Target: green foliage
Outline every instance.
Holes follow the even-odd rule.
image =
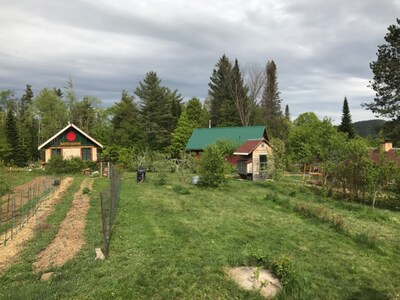
[[[341,123],[338,128],[339,130],[340,131],[346,133],[349,139],[350,138],[351,139],[355,137],[355,131],[353,127],[347,98],[345,97],[344,99],[342,112],[342,116]]]
[[[112,143],[121,147],[129,148],[137,144],[142,138],[142,129],[140,125],[139,112],[133,96],[128,94],[126,91],[122,91],[121,100],[120,102],[115,104],[111,109],[112,113],[112,118],[111,122],[113,131],[111,138]]]
[[[47,174],[81,174],[82,170],[88,168],[94,169],[93,162],[83,161],[79,157],[74,157],[70,159],[62,159],[62,157],[58,155],[54,155],[45,165],[45,170]]]
[[[153,171],[156,172],[158,179],[158,183],[162,185],[166,183],[167,178],[170,173],[175,172],[176,166],[176,165],[175,161],[171,160],[168,155],[161,153],[155,153],[155,156],[154,161],[152,167]]]
[[[271,138],[271,146],[273,150],[273,151],[269,156],[268,164],[267,166],[268,174],[270,174],[270,177],[276,180],[281,179],[285,171],[286,167],[285,143],[281,140],[277,138]]]
[[[195,97],[192,97],[186,104],[186,112],[188,120],[193,124],[195,129],[196,128],[203,127],[208,125],[208,116],[205,112],[199,99]]]
[[[44,87],[34,99],[34,105],[37,111],[40,121],[39,135],[40,143],[45,141],[67,125],[68,117],[68,112],[67,107],[63,100],[52,90],[45,88]]]
[[[185,149],[187,143],[191,135],[194,128],[195,128],[195,124],[191,121],[190,121],[186,112],[183,112],[179,118],[177,126],[171,135],[172,140],[171,145],[169,148],[172,157],[177,158],[179,158],[181,154]]]
[[[176,169],[176,172],[181,183],[191,183],[192,177],[194,173],[197,173],[198,165],[198,161],[199,160],[195,159],[194,154],[184,152],[180,155],[181,159],[178,160],[178,165]]]
[[[158,151],[165,147],[170,145],[172,132],[175,128],[181,111],[180,104],[182,100],[181,96],[176,90],[172,91],[168,88],[161,85],[161,81],[155,72],[148,72],[143,80],[135,90],[135,94],[139,97],[139,105],[141,125],[145,135],[143,139],[144,144],[151,149]]]
[[[213,70],[209,85],[209,95],[211,96],[210,111],[211,122],[213,127],[239,126],[241,123],[238,113],[235,107],[235,103],[232,94],[233,85],[232,78],[232,65],[225,53],[219,60]]]
[[[344,134],[339,132],[334,128],[329,119],[319,120],[315,113],[310,112],[301,114],[295,121],[289,136],[288,147],[288,152],[295,162],[300,163],[307,163],[307,164],[324,161],[334,156],[337,148],[337,144],[342,144],[345,142],[346,138]]]
[[[400,34],[400,19],[397,19],[397,24],[391,25],[388,28],[388,32],[385,37],[386,44],[378,46],[377,60],[371,63],[370,67],[374,75],[373,80],[369,86],[377,93],[373,103],[363,105],[368,109],[377,114],[384,117],[395,118],[400,118],[400,111],[399,107],[400,103]]]
[[[374,119],[372,120],[354,122],[353,124],[354,130],[355,128],[356,133],[362,137],[366,137],[369,135],[373,137],[373,138],[377,138],[379,135],[380,130],[381,132],[383,125],[384,127],[385,122],[384,120]]]
[[[90,194],[91,191],[90,188],[86,187],[84,187],[82,191],[83,196],[84,195],[86,195]]]
[[[294,267],[293,258],[286,254],[280,254],[272,257],[271,255],[263,253],[259,251],[253,251],[248,254],[246,263],[250,265],[254,265],[262,268],[270,270],[280,281],[284,287],[291,283],[295,276],[295,271]]]
[[[204,151],[201,156],[199,165],[200,185],[206,187],[213,187],[215,188],[222,187],[227,184],[228,179],[226,176],[227,171],[229,167],[225,159],[224,151],[216,145],[209,145]]]

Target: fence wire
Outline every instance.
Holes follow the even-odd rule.
[[[110,164],[109,170],[110,186],[105,191],[100,192],[101,212],[102,219],[103,241],[102,250],[103,254],[107,257],[109,252],[109,246],[111,238],[113,226],[116,215],[117,210],[120,197],[121,183],[120,174],[115,167]]]
[[[34,182],[23,186],[14,190],[10,193],[1,196],[0,201],[0,245],[7,246],[7,241],[15,237],[16,235],[30,219],[34,216],[41,204],[47,200],[49,195],[56,189],[61,181],[61,178],[44,177]]]

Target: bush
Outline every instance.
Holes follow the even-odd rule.
[[[224,151],[216,145],[211,145],[206,148],[201,157],[199,165],[200,185],[206,187],[220,187],[224,186],[229,179],[225,176],[229,168],[228,164],[225,159]]]
[[[64,160],[61,156],[57,155],[56,156],[52,156],[50,160],[46,163],[45,170],[47,174],[70,174],[81,173],[82,170],[88,168],[92,169],[92,170],[96,168],[96,162],[88,161],[82,161],[79,157],[74,157],[70,159]]]

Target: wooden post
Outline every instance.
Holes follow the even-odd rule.
[[[24,207],[23,203],[24,205],[23,200],[23,193],[21,189],[20,194],[20,228],[22,227],[23,221],[23,205]]]

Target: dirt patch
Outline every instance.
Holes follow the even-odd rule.
[[[26,243],[33,238],[38,227],[42,226],[46,219],[49,214],[53,211],[53,207],[58,203],[59,203],[68,188],[71,184],[74,179],[70,177],[66,177],[61,183],[58,189],[52,194],[43,199],[36,213],[19,231],[15,238],[8,241],[6,246],[0,246],[3,248],[0,252],[0,272],[18,259],[19,254],[23,249]]]
[[[259,291],[265,298],[269,299],[275,296],[281,289],[281,285],[278,279],[273,276],[271,272],[267,270],[254,267],[237,267],[229,270],[229,276],[241,287],[247,290],[252,290]]]
[[[43,251],[39,254],[34,265],[36,271],[39,272],[44,271],[53,266],[61,266],[74,257],[80,250],[84,244],[84,230],[86,222],[86,215],[89,208],[89,196],[83,193],[84,188],[89,188],[91,191],[93,184],[93,180],[85,179],[82,183],[78,192],[75,195],[71,207],[67,213],[66,217],[61,224],[60,228],[53,242]]]

